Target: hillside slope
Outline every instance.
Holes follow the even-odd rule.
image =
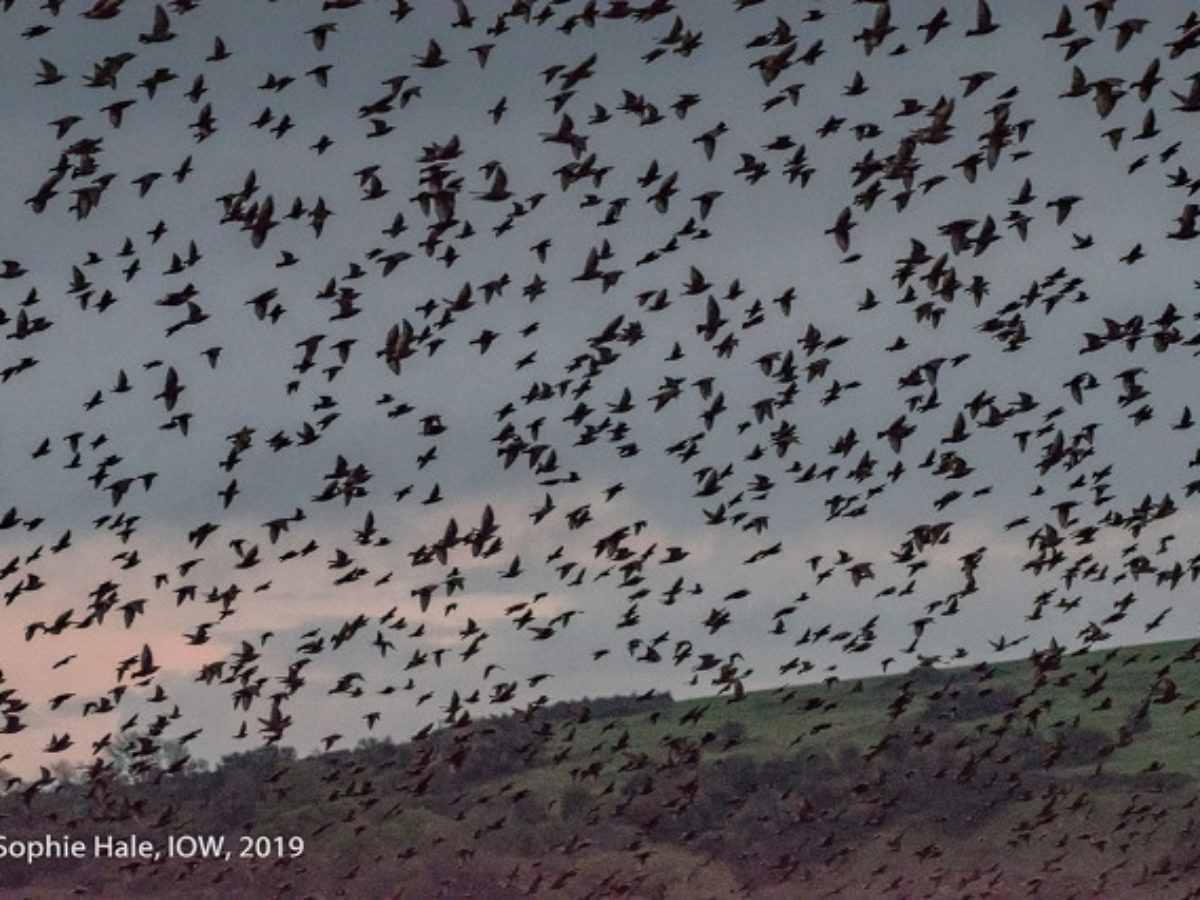
[[[405,745],[367,741],[354,749],[299,759],[287,748],[270,747],[227,757],[211,772],[199,767],[120,778],[97,767],[52,791],[14,783],[3,803],[5,841],[39,838],[50,824],[75,837],[139,835],[165,848],[168,835],[226,835],[230,860],[87,859],[20,865],[5,859],[3,885],[29,896],[53,896],[69,887],[93,896],[156,894],[170,881],[190,896],[226,896],[235,888],[282,896],[392,895],[401,896],[796,896],[796,890],[864,896],[1064,896],[1074,891],[1182,895],[1200,884],[1194,826],[1200,759],[1193,750],[1200,728],[1200,644],[1182,641],[1076,654],[1044,649],[1027,660],[952,669],[925,668],[853,682],[828,682],[678,702],[656,694],[541,705],[502,718],[472,719],[470,697],[446,711],[447,726]],[[272,838],[245,858],[237,856],[251,822],[254,835]],[[305,850],[293,857],[287,840],[302,836]]]

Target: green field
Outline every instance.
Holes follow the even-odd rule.
[[[606,698],[543,706],[518,715],[459,723],[407,745],[380,742],[304,759],[274,747],[228,757],[214,770],[123,780],[100,769],[70,785],[25,798],[18,783],[0,805],[8,838],[50,833],[298,835],[307,841],[303,856],[286,858],[74,864],[0,867],[4,888],[22,896],[55,896],[70,886],[97,896],[161,895],[166,885],[185,895],[221,897],[242,891],[284,896],[796,897],[801,896],[1185,896],[1200,885],[1194,823],[1200,772],[1200,643],[1180,641],[1080,654],[1041,653],[1033,659],[953,669],[924,668],[860,681],[837,681],[677,702],[662,696]]]

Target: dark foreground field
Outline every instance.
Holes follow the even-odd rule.
[[[74,775],[74,783],[54,788],[13,781],[0,806],[5,841],[69,836],[87,842],[85,859],[33,863],[0,860],[4,896],[186,896],[773,897],[824,896],[969,897],[1200,896],[1200,847],[1195,826],[1200,768],[1200,643],[1183,641],[1080,654],[1040,651],[1027,660],[946,670],[924,668],[876,679],[818,684],[676,702],[658,694],[539,706],[499,719],[472,719],[472,697],[446,712],[446,727],[402,746],[383,741],[300,760],[287,748],[270,747],[227,757],[216,767],[177,764],[170,775],[156,762],[117,758]],[[97,835],[147,838],[163,849],[170,835],[226,836],[230,859],[96,859],[90,850]]]

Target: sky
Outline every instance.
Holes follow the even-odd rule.
[[[620,17],[614,4],[530,3],[531,16],[481,4],[422,4],[398,19],[392,3],[167,4],[119,3],[109,19],[27,5],[7,10],[0,33],[0,180],[0,377],[0,657],[9,771],[90,759],[93,741],[132,735],[170,714],[162,734],[209,761],[262,742],[275,693],[291,723],[281,740],[303,753],[372,736],[401,740],[445,717],[456,691],[477,718],[550,700],[655,690],[685,696],[1025,655],[1053,641],[1072,648],[1195,636],[1200,456],[1192,420],[1197,344],[1195,243],[1194,52],[1182,8],[1156,5],[1144,21],[1067,4],[1069,24],[1046,3],[996,3],[994,30],[980,35],[975,4],[951,4],[941,32],[928,5],[653,3]]]

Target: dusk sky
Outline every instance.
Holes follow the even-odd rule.
[[[881,4],[651,3],[620,17],[621,3],[451,4],[364,3],[174,3],[97,3],[108,18],[18,4],[0,19],[0,573],[0,758],[19,775],[56,761],[87,762],[102,735],[140,734],[159,714],[180,713],[162,733],[209,761],[263,742],[274,703],[291,721],[281,740],[303,753],[372,736],[403,740],[444,714],[456,691],[477,718],[551,700],[654,690],[687,696],[1022,656],[1053,641],[1073,649],[1196,635],[1200,548],[1196,213],[1197,35],[1182,5],[1118,8],[1102,23],[1081,4],[1004,3],[982,22],[975,3],[951,4],[940,32],[932,4]]]

